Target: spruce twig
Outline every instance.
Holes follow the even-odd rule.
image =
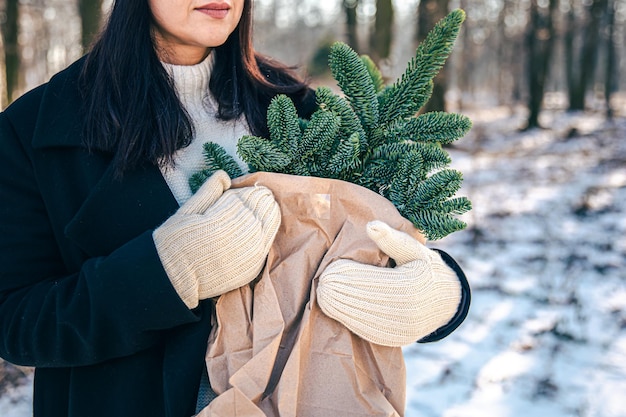
[[[402,215],[408,219],[430,239],[438,239],[467,226],[456,217],[471,209],[471,203],[466,197],[455,197],[461,186],[463,176],[460,172],[446,168],[451,162],[449,155],[442,147],[463,137],[471,127],[471,121],[463,115],[435,112],[418,115],[419,111],[430,97],[434,78],[451,52],[465,15],[462,10],[455,10],[439,22],[417,49],[415,57],[408,63],[405,73],[390,86],[385,86],[381,73],[368,56],[358,56],[348,45],[338,42],[332,46],[329,61],[331,71],[344,96],[339,96],[326,87],[316,89],[316,99],[319,107],[309,120],[298,119],[294,103],[285,95],[276,96],[269,105],[267,118],[270,138],[243,136],[238,143],[238,153],[249,166],[250,171],[263,171],[341,179],[369,188],[392,201]],[[233,159],[226,154],[206,154],[208,169],[231,164],[217,159]]]

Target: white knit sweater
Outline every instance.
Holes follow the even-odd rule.
[[[174,157],[175,166],[161,166],[161,171],[175,198],[181,206],[192,194],[188,181],[189,177],[204,168],[203,144],[210,141],[219,144],[232,156],[236,159],[243,171],[247,173],[248,167],[239,157],[236,152],[236,145],[239,138],[250,132],[244,116],[237,120],[229,121],[224,121],[217,118],[217,104],[209,93],[208,87],[213,60],[211,53],[204,61],[196,65],[186,66],[163,63],[164,67],[172,77],[180,100],[192,120],[194,131],[194,136],[190,145],[177,151]]]

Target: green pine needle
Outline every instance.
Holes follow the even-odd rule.
[[[354,132],[347,140],[341,142],[337,148],[337,150],[331,158],[327,165],[328,173],[330,178],[339,178],[347,180],[350,178],[350,174],[359,166],[361,162],[359,158],[360,149],[360,145],[358,132]]]
[[[447,200],[441,203],[441,206],[436,210],[442,213],[450,214],[455,215],[461,215],[471,210],[472,206],[470,200],[465,197],[460,197]]]
[[[388,198],[389,187],[396,173],[397,161],[382,159],[373,160],[369,159],[367,164],[363,169],[362,175],[356,180],[356,183],[362,186],[380,194]]]
[[[429,210],[416,210],[413,212],[407,213],[405,216],[419,229],[423,231],[427,239],[432,240],[437,240],[457,231],[463,230],[467,225],[462,221],[447,214]]]
[[[219,145],[212,142],[203,144],[203,151],[205,167],[202,171],[193,175],[189,180],[189,184],[193,193],[195,193],[206,180],[214,173],[219,170],[224,170],[231,178],[235,178],[244,174],[235,159],[231,156]]]
[[[468,117],[458,114],[453,114],[442,112],[431,112],[409,119],[404,127],[404,132],[414,140],[432,142],[438,142],[442,144],[449,144],[464,136],[470,130],[472,123]]]
[[[286,151],[291,157],[295,156],[299,139],[301,134],[299,118],[293,101],[285,95],[280,94],[273,98],[268,108],[267,117],[271,140],[277,148]]]
[[[417,152],[412,152],[401,158],[398,164],[396,172],[391,183],[389,198],[402,213],[405,207],[419,187],[423,180],[421,175],[423,162],[421,155]]]
[[[437,207],[440,202],[451,197],[460,189],[462,181],[462,175],[459,171],[447,169],[435,173],[431,176],[420,183],[411,197],[411,202],[413,206],[425,208],[432,207]]]
[[[376,89],[369,72],[366,66],[357,53],[344,43],[337,42],[331,46],[329,60],[329,64],[331,71],[339,86],[349,100],[361,122],[365,131],[369,131],[376,127],[379,120],[378,99],[376,93]]]
[[[209,177],[215,173],[215,170],[206,169],[196,173],[192,175],[189,179],[189,183],[192,193],[196,193],[202,185]]]
[[[465,116],[440,112],[416,115],[432,94],[433,79],[449,55],[465,16],[463,11],[455,10],[439,22],[420,45],[402,77],[390,86],[385,86],[381,72],[368,56],[359,56],[347,44],[335,43],[330,50],[329,65],[343,96],[326,87],[317,87],[316,96],[318,107],[309,120],[299,119],[293,101],[285,95],[277,95],[268,107],[267,118],[270,138],[244,136],[239,140],[237,152],[253,171],[279,172],[288,174],[340,179],[358,184],[376,192],[393,202],[401,215],[408,219],[430,239],[435,240],[466,227],[465,223],[455,217],[471,210],[471,203],[466,197],[454,197],[461,187],[463,177],[460,172],[446,168],[451,162],[449,154],[441,147],[463,137],[471,127],[471,121]],[[194,191],[217,169],[225,169],[231,176],[240,174],[234,170],[237,163],[210,143],[205,154],[207,168],[192,177]]]
[[[384,81],[382,74],[376,65],[370,57],[366,55],[362,55],[361,58],[369,74],[375,89],[376,93],[378,93],[383,90],[385,86]]]
[[[434,171],[446,167],[451,163],[451,159],[449,155],[439,144],[427,142],[414,142],[418,145],[416,147],[422,156],[424,163],[423,168],[425,173]]]
[[[335,113],[328,111],[317,111],[312,115],[311,119],[303,133],[299,153],[299,157],[307,161],[319,160],[324,160],[328,158],[338,134],[340,126],[340,119]]]
[[[290,156],[286,154],[283,150],[266,139],[254,136],[243,136],[238,142],[237,147],[237,151],[241,158],[248,163],[252,171],[282,172],[282,169],[289,165],[292,160]]]
[[[381,122],[385,123],[396,119],[410,117],[417,113],[428,100],[432,93],[432,81],[444,64],[451,52],[465,17],[464,11],[458,9],[451,12],[436,24],[434,28],[430,31],[425,40],[418,46],[415,57],[410,61],[405,72],[397,82],[384,92],[384,105],[380,113],[384,115]]]
[[[321,110],[333,111],[340,118],[339,140],[346,139],[354,132],[358,132],[362,147],[367,143],[367,136],[364,128],[354,110],[346,99],[332,92],[331,88],[325,87],[319,87],[316,91],[316,97],[317,103]]]
[[[233,157],[232,157],[219,145],[212,142],[208,142],[203,145],[203,152],[205,163],[208,169],[217,170],[223,170],[227,172],[231,178],[235,178],[244,175],[240,167]]]

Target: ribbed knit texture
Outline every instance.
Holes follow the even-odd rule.
[[[226,172],[218,171],[172,216],[153,232],[153,239],[162,264],[176,291],[189,308],[195,308],[200,300],[214,297],[248,284],[260,273],[281,221],[280,210],[270,190],[262,186],[247,187],[220,192],[231,184]]]
[[[213,60],[211,53],[205,60],[196,65],[186,66],[161,63],[172,78],[181,103],[191,117],[194,128],[194,136],[190,145],[176,152],[174,160],[175,167],[162,167],[161,170],[166,181],[179,204],[183,204],[192,194],[188,181],[191,175],[202,170],[204,166],[204,161],[202,149],[204,142],[214,142],[222,146],[226,152],[235,158],[244,172],[248,170],[247,165],[239,157],[236,152],[236,145],[239,138],[250,132],[244,116],[237,120],[227,121],[220,120],[216,117],[217,111],[217,104],[210,95],[208,88]]]
[[[318,303],[326,315],[340,322],[357,335],[373,343],[388,346],[401,346],[415,342],[448,323],[455,316],[461,297],[461,288],[459,280],[454,271],[445,264],[438,253],[430,250],[409,235],[391,228],[383,222],[376,221],[368,224],[367,233],[383,252],[395,260],[397,265],[394,269],[363,264],[349,260],[338,260],[329,265],[320,277],[317,291]]]

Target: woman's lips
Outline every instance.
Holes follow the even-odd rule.
[[[212,4],[207,4],[194,9],[200,12],[213,18],[220,19],[225,18],[228,13],[230,9],[229,5],[225,3],[210,3]]]

